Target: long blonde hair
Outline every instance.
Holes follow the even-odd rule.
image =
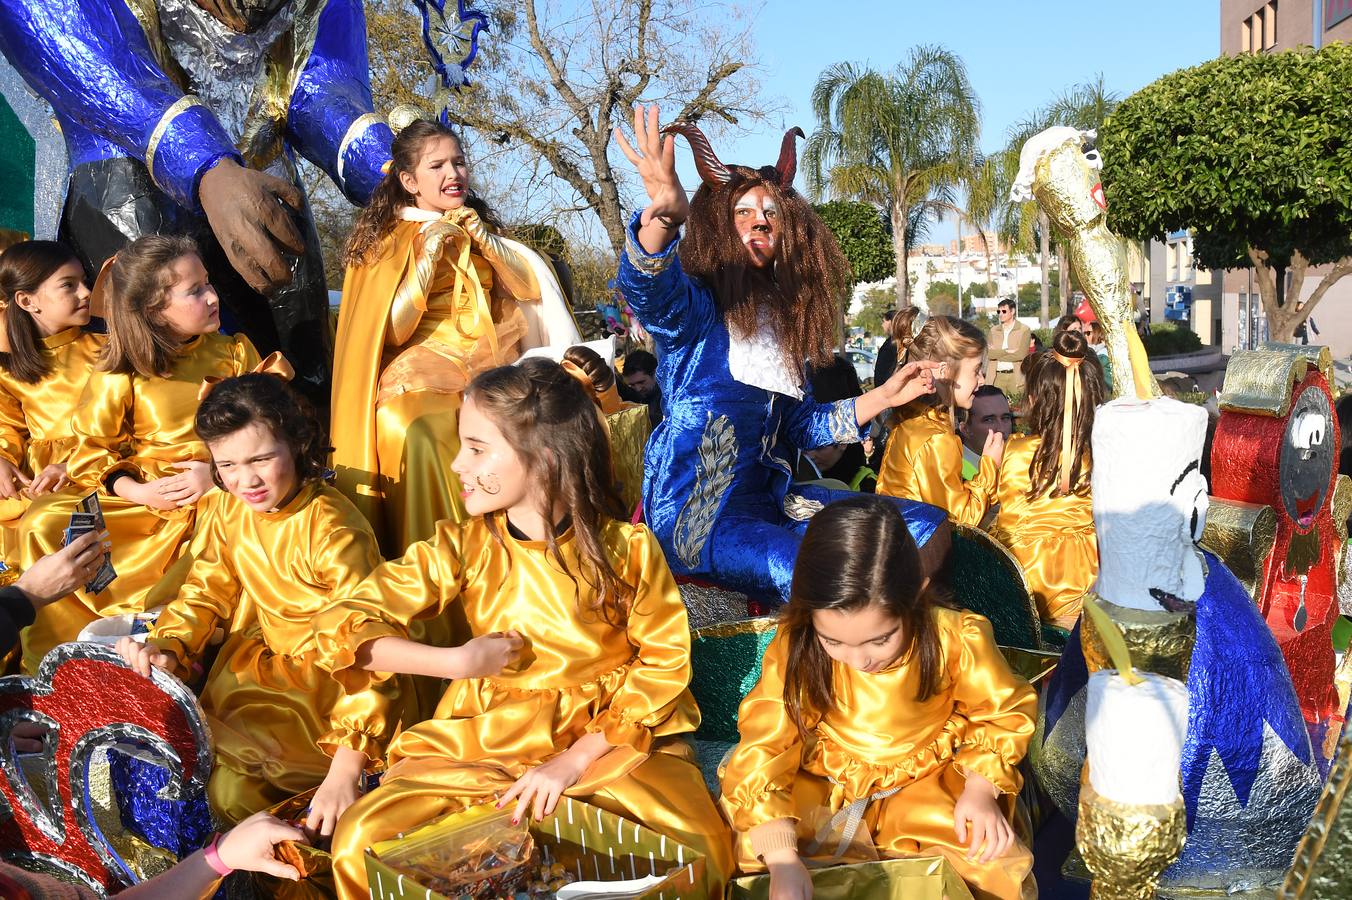
[[[954,412],[952,376],[960,362],[975,357],[985,358],[987,350],[986,338],[978,328],[967,321],[949,316],[934,316],[929,318],[917,332],[912,330],[920,311],[917,307],[912,307],[899,311],[890,322],[890,336],[897,346],[898,366],[914,361],[933,361],[947,364],[948,376],[935,379],[935,395],[938,403],[946,407],[952,419]]]

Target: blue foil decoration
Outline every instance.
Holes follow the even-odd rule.
[[[422,18],[422,37],[429,60],[446,94],[452,93],[469,84],[466,71],[477,56],[479,34],[489,26],[485,13],[466,5],[465,0],[456,0],[456,11],[450,19],[446,14],[446,0],[414,0]],[[449,124],[448,112],[444,104],[438,118],[445,124]]]
[[[181,859],[204,846],[216,830],[208,803],[205,788],[181,801],[160,800],[159,793],[169,784],[170,776],[167,770],[148,761],[113,750],[108,750],[110,775],[123,826],[155,846],[165,849]]]
[[[1286,665],[1270,631],[1239,581],[1213,554],[1205,553],[1207,574],[1204,591],[1197,604],[1196,640],[1188,672],[1189,722],[1181,759],[1181,782],[1190,832],[1180,859],[1163,874],[1162,886],[1229,889],[1280,880],[1317,802],[1322,780]],[[1075,814],[1061,799],[1062,787],[1077,784],[1084,757],[1083,696],[1087,675],[1077,624],[1043,696],[1043,713],[1034,754],[1036,773],[1069,818]]]

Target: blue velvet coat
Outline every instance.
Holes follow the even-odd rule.
[[[817,404],[808,392],[801,400],[735,380],[728,365],[730,336],[709,287],[682,271],[675,240],[660,254],[647,254],[637,242],[638,214],[630,221],[626,250],[620,262],[617,286],[656,345],[664,418],[650,437],[645,456],[644,515],[663,547],[672,571],[773,601],[787,599],[796,554],[808,520],[823,505],[850,493],[792,484],[791,456],[795,450],[860,441],[864,436],[856,420],[854,399]],[[897,499],[897,504],[922,552],[938,534],[948,535],[945,512],[927,504]]]

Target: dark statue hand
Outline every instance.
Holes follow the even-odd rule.
[[[209,224],[232,265],[254,290],[265,294],[291,283],[292,272],[282,252],[298,254],[304,252],[304,243],[284,204],[298,211],[301,206],[301,194],[295,186],[277,177],[241,166],[232,160],[224,159],[202,176],[199,189],[199,199]]]

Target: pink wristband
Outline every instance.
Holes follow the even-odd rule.
[[[224,877],[230,875],[234,870],[224,863],[219,855],[218,846],[221,835],[217,834],[213,838],[211,842],[204,848],[204,858],[207,863],[219,876]]]

